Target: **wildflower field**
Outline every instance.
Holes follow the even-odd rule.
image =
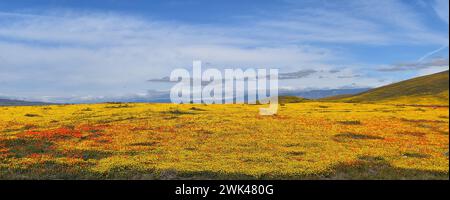
[[[277,116],[259,116],[259,108],[268,105],[193,105],[118,103],[100,104],[0,107],[0,179],[449,179],[449,107],[444,107],[312,102],[281,105]]]

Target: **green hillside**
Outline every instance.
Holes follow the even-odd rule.
[[[294,96],[279,96],[279,100],[278,98],[279,103],[283,104],[290,103],[299,103],[311,101],[305,98]]]
[[[449,105],[449,71],[447,71],[425,76],[419,77],[404,81],[367,91],[356,95],[344,96],[338,96],[322,99],[322,100],[343,102],[366,103],[381,103],[398,104],[421,105]]]

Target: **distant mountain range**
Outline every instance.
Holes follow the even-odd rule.
[[[90,103],[113,102],[129,102],[152,103],[167,103],[171,102],[169,92],[159,91],[150,91],[145,95],[132,95],[116,97],[91,98],[87,99],[73,98],[63,98],[58,100],[57,102],[64,103]],[[280,90],[279,93],[280,96],[294,96],[309,99],[318,99],[332,96],[348,94],[354,94],[363,92],[368,90],[371,88],[358,88],[356,89],[334,89],[312,90]],[[50,103],[25,101],[23,100],[13,100],[5,98],[0,98],[0,106],[32,105],[45,105]]]
[[[363,92],[368,90],[371,88],[359,88],[355,89],[335,89],[313,90],[308,91],[304,90],[279,90],[279,96],[292,96],[299,97],[307,99],[318,99],[331,96],[342,95],[355,94]],[[148,95],[133,95],[113,98],[101,99],[101,102],[109,101],[120,102],[138,102],[161,103],[166,103],[171,102],[169,92],[154,91],[150,91]],[[92,101],[99,102],[98,98],[97,100]],[[244,97],[245,99],[248,97]]]
[[[323,100],[344,102],[367,103],[382,103],[397,104],[420,105],[449,105],[449,71],[447,71],[425,76],[415,78],[389,85],[374,89],[359,94],[349,95],[340,95],[321,99]]]
[[[349,95],[361,93],[369,90],[372,88],[354,88],[352,89],[332,89],[314,90],[300,91],[302,90],[293,91],[285,90],[281,90],[279,93],[280,96],[295,96],[304,98],[309,99],[319,99],[327,97],[335,96],[340,95]]]
[[[47,105],[50,103],[39,102],[35,102],[19,100],[4,99],[0,99],[0,106],[24,106],[41,105]]]

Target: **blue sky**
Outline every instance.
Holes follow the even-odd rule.
[[[146,80],[168,76],[173,69],[181,67],[190,68],[193,60],[200,59],[210,67],[223,68],[280,68],[280,73],[301,72],[315,72],[295,79],[280,81],[281,88],[287,90],[360,87],[375,87],[417,76],[436,72],[448,69],[448,0],[294,0],[263,1],[239,0],[218,1],[205,0],[165,1],[77,0],[0,0],[0,96],[60,102],[112,96],[149,95],[149,91],[170,89],[170,85],[162,83],[151,83]]]

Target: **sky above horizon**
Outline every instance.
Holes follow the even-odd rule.
[[[289,90],[352,88],[376,87],[418,76],[448,70],[449,20],[449,0],[344,0],[340,1],[326,0],[236,0],[220,1],[202,0],[155,0],[151,1],[137,0],[130,1],[120,0],[0,0],[0,97],[9,97],[56,102],[84,100],[110,96],[149,95],[153,92],[169,90],[171,85],[161,82],[150,82],[170,75],[174,68],[191,68],[193,60],[201,60],[206,68],[278,68],[281,74],[290,75],[290,79],[280,80],[280,89]]]

